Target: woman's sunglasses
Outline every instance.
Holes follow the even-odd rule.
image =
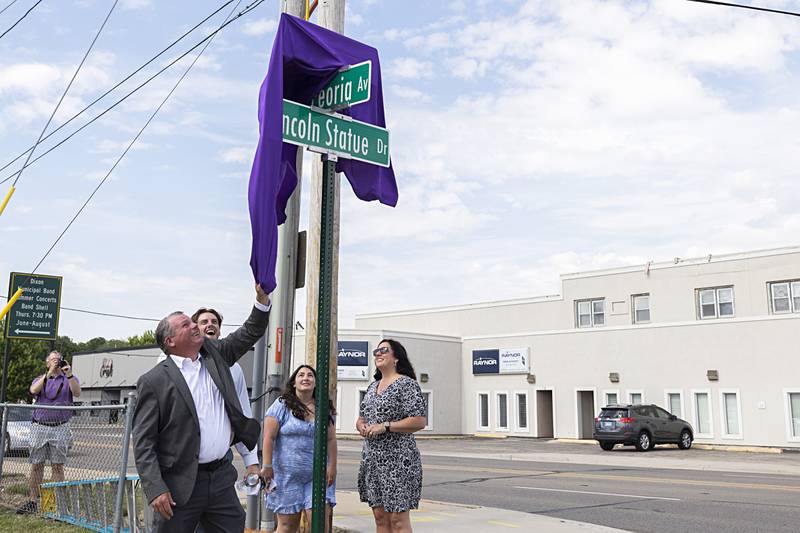
[[[389,347],[383,346],[385,347],[380,347],[373,350],[373,356],[375,356],[384,355],[389,353],[390,349]]]

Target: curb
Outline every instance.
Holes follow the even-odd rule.
[[[790,451],[777,447],[755,446],[738,445],[708,444],[694,442],[691,448],[712,451],[739,452],[769,454],[781,454]],[[583,439],[558,438],[553,440],[560,443],[579,444],[597,444],[597,440]],[[677,445],[671,444],[659,444],[658,446],[664,446],[677,447]]]

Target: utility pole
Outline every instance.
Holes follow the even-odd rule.
[[[307,256],[307,267],[306,290],[307,298],[305,340],[306,346],[305,350],[307,363],[316,368],[318,322],[319,288],[320,240],[323,173],[323,157],[314,157],[310,187],[310,199]],[[334,216],[333,221],[333,252],[331,297],[330,334],[329,397],[336,404],[337,370],[336,360],[338,333],[338,283],[340,216],[340,178],[337,173],[333,195]],[[345,0],[320,0],[318,11],[319,26],[344,34]]]
[[[267,333],[257,344],[254,356],[252,397],[257,399],[252,406],[254,418],[262,424],[266,405],[271,405],[277,398],[291,371],[291,353],[294,316],[298,246],[298,237],[302,175],[303,148],[298,146],[296,159],[298,183],[285,208],[286,220],[278,229],[276,276],[277,285],[270,297],[272,306]],[[245,531],[274,531],[278,528],[275,514],[266,508],[262,517],[261,493],[247,498]],[[305,0],[281,0],[281,11],[302,18],[305,12]],[[262,441],[258,441],[260,464],[272,463],[272,458],[262,458]],[[265,374],[267,395],[265,400]]]

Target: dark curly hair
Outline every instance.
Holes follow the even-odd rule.
[[[283,401],[284,405],[290,410],[295,417],[301,420],[305,420],[306,415],[311,413],[299,398],[296,393],[295,385],[296,377],[300,370],[304,368],[308,369],[313,373],[315,380],[315,387],[312,396],[316,401],[316,380],[317,374],[315,369],[309,365],[304,364],[299,366],[291,375],[279,399]],[[336,411],[333,402],[329,401],[329,418],[331,423],[334,423],[334,418]]]
[[[393,339],[383,339],[377,344],[388,343],[391,347],[394,355],[397,360],[397,365],[396,370],[399,374],[404,375],[416,380],[416,375],[412,364],[409,359],[406,351],[402,344]],[[382,373],[376,369],[374,376],[375,381],[382,379]]]

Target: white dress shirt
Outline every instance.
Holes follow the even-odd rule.
[[[223,458],[231,446],[232,434],[231,424],[224,407],[224,402],[221,393],[212,379],[203,361],[203,356],[199,354],[195,362],[190,358],[173,355],[169,355],[177,366],[184,378],[191,393],[196,410],[200,429],[200,447],[198,460],[200,464],[211,462]]]
[[[242,368],[238,363],[234,363],[230,368],[231,373],[242,410],[243,414],[248,418],[252,418],[252,412],[249,395],[246,385],[245,377]],[[251,465],[258,464],[257,449],[257,445],[252,450],[248,450],[244,443],[238,442],[235,447],[241,456],[246,467]]]

